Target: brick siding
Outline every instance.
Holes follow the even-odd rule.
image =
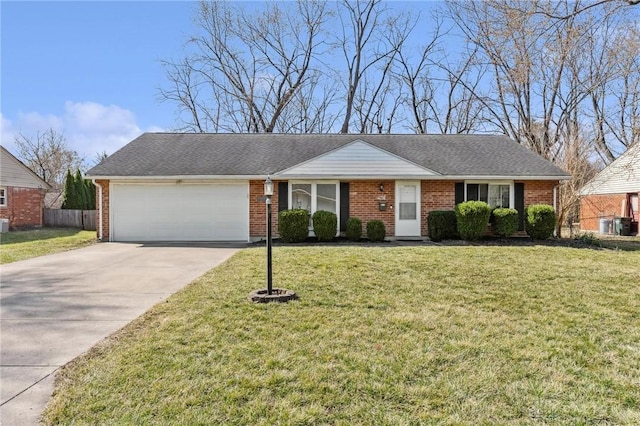
[[[96,230],[97,238],[100,239],[100,230],[102,227],[102,237],[101,241],[105,242],[109,241],[110,231],[110,227],[109,218],[110,214],[109,191],[109,180],[96,180],[96,184],[100,186],[102,190],[102,223],[100,223],[100,202],[99,198],[100,190],[96,188],[97,192],[96,203]]]
[[[559,181],[526,181],[524,184],[524,202],[525,208],[530,205],[537,204],[544,204],[553,205],[553,188],[558,185]],[[516,181],[517,184],[520,181]]]
[[[45,192],[37,188],[5,187],[6,206],[0,207],[0,218],[9,219],[9,227],[14,228],[43,227],[43,211]]]
[[[259,199],[264,196],[264,181],[250,181],[249,188],[249,234],[250,238],[259,238],[266,237],[266,203]],[[278,236],[278,218],[279,182],[274,181],[274,193],[272,197],[272,234],[274,237]]]
[[[366,236],[366,225],[369,220],[380,220],[384,223],[387,237],[395,235],[395,181],[391,180],[386,181],[354,181],[350,182],[349,193],[349,209],[350,217],[356,217],[362,220],[363,228],[363,236]],[[386,210],[381,211],[379,206],[382,199],[386,200]],[[383,186],[383,191],[379,191],[381,183]]]
[[[429,212],[436,210],[453,210],[455,206],[455,181],[421,181],[421,212],[422,216],[421,225],[421,232],[422,236],[428,236],[427,219]]]
[[[580,229],[584,231],[599,231],[599,222],[600,218],[606,218],[621,217],[621,211],[622,201],[626,198],[626,194],[603,194],[601,195],[591,195],[582,197],[580,203]]]

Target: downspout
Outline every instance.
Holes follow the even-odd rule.
[[[103,189],[102,191],[102,186],[97,184],[95,179],[93,178],[92,177],[92,182],[98,189],[98,222],[97,226],[98,234],[98,239],[103,242],[103,223],[102,219],[103,215],[102,202],[102,195]]]

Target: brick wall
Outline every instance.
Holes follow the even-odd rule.
[[[96,188],[97,195],[96,200],[96,228],[97,238],[100,238],[100,228],[102,228],[102,241],[109,241],[110,230],[109,217],[110,213],[109,192],[109,180],[96,180],[96,182],[102,189],[102,223],[100,223],[100,203],[99,196],[100,190]]]
[[[426,219],[430,211],[437,210],[453,210],[455,206],[455,181],[421,181],[421,211],[422,215],[421,226],[421,233],[424,237],[428,235],[427,221]]]
[[[387,181],[354,181],[350,182],[349,195],[349,201],[350,217],[357,217],[362,220],[363,226],[363,236],[366,236],[366,225],[369,220],[380,220],[384,223],[387,237],[395,235],[395,181],[389,180]],[[381,198],[385,198],[387,205],[386,210],[380,211],[379,203]],[[380,191],[380,184],[383,184],[383,191]]]
[[[0,208],[0,218],[9,219],[9,228],[32,227],[43,227],[43,209],[45,192],[37,188],[5,187],[6,201],[6,206]]]
[[[260,197],[264,197],[264,181],[250,181],[249,188],[249,204],[250,238],[259,238],[266,237],[266,202],[260,201]],[[272,197],[272,234],[274,237],[278,236],[278,214],[279,186],[277,181],[274,181],[274,194]]]
[[[558,181],[526,181],[524,184],[524,203],[525,207],[535,204],[544,204],[553,205],[553,188],[558,185]]]
[[[600,218],[613,218],[613,216],[620,217],[622,212],[621,211],[622,201],[626,198],[626,194],[604,194],[602,195],[591,195],[582,197],[580,203],[580,229],[584,231],[599,231],[599,222]]]

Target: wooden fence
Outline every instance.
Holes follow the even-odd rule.
[[[61,209],[50,209],[44,208],[44,222],[45,226],[56,227],[71,227],[80,228],[86,230],[96,230],[96,210],[83,210]]]

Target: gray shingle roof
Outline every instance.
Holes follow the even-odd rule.
[[[419,135],[297,134],[224,134],[146,133],[131,142],[86,173],[91,177],[199,176],[259,176],[277,173],[357,140],[361,140],[445,176],[460,176],[567,177],[567,173],[505,136],[493,135]]]

